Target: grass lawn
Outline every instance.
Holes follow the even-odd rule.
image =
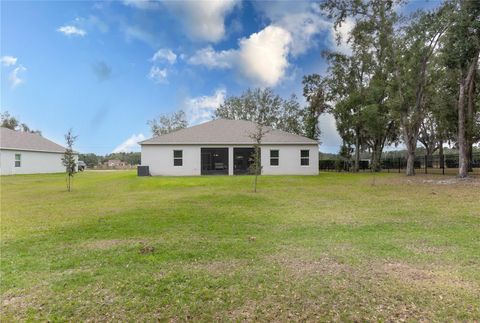
[[[136,177],[134,172],[91,172],[77,174],[72,193],[65,192],[65,175],[33,175],[1,177],[1,313],[3,322],[23,320],[84,321],[218,320],[222,321],[243,320],[277,321],[296,320],[323,321],[336,320],[403,320],[471,321],[480,319],[480,186],[475,183],[439,183],[443,176],[407,178],[397,174],[377,174],[374,186],[372,174],[323,173],[318,176],[264,176],[259,179],[259,194],[251,193],[252,177]]]

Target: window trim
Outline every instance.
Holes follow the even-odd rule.
[[[269,155],[270,162],[270,166],[273,167],[279,167],[280,152],[279,149],[270,149],[270,157]],[[272,152],[276,152],[275,151],[277,152],[277,156],[276,157],[272,157]],[[277,164],[275,165],[272,164],[272,160],[276,160],[277,162]]]
[[[21,160],[21,154],[19,153],[15,153],[14,160],[14,167],[16,168],[20,168],[22,163]],[[18,156],[19,158],[16,157]],[[17,165],[18,162],[18,167]]]
[[[300,152],[300,166],[303,167],[310,167],[310,150],[308,149],[301,149]],[[306,151],[308,156],[304,157],[302,156],[302,152],[303,152]],[[307,164],[305,165],[302,164],[303,161],[307,160]]]
[[[182,167],[183,165],[183,150],[178,149],[174,149],[173,152],[173,166],[176,167]],[[176,157],[175,154],[176,152],[180,152],[181,157]],[[180,161],[180,164],[178,165],[174,164],[177,162],[175,161]]]

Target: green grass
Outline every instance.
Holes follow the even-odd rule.
[[[133,172],[93,172],[80,173],[75,177],[73,193],[66,192],[64,174],[1,177],[1,321],[36,320],[63,321],[137,321],[168,320],[230,321],[305,320],[313,321],[348,320],[405,320],[470,321],[480,318],[480,186],[472,184],[439,184],[408,179],[398,174],[381,174],[376,176],[374,186],[372,174],[349,174],[323,173],[318,176],[262,176],[259,181],[259,194],[252,193],[252,177],[136,177]]]

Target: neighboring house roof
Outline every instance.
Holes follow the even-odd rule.
[[[117,159],[110,159],[112,160],[108,160],[103,163],[110,164],[119,164],[124,163],[121,160]]]
[[[0,136],[0,149],[31,151],[54,152],[65,153],[65,148],[45,138],[38,134],[18,131],[16,131],[6,128],[1,127]]]
[[[257,125],[253,122],[241,120],[216,119],[202,124],[179,130],[173,132],[148,139],[140,142],[139,145],[158,145],[181,144],[253,144],[254,140],[249,136],[255,132]],[[318,144],[317,141],[298,135],[275,129],[266,126],[267,132],[262,140],[262,144]]]

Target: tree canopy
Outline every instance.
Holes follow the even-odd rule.
[[[180,110],[169,115],[165,114],[160,115],[158,118],[150,120],[146,123],[151,127],[151,130],[154,136],[158,136],[172,132],[181,129],[185,128],[189,125],[186,119],[186,115],[184,111]]]
[[[41,135],[41,131],[40,130],[36,130],[30,129],[30,128],[27,124],[23,123],[21,123],[18,119],[13,116],[11,116],[9,112],[5,111],[0,115],[1,123],[1,127],[7,128],[12,130],[25,132],[34,133]]]
[[[254,122],[277,129],[296,134],[303,135],[316,140],[319,139],[318,117],[326,110],[326,105],[324,101],[323,83],[318,76],[305,76],[304,83],[305,88],[304,93],[308,102],[308,106],[304,107],[301,106],[296,96],[292,94],[288,99],[284,99],[270,88],[260,89],[262,88],[248,89],[239,96],[230,96],[215,110],[214,117],[219,118],[238,120],[245,120]]]
[[[373,171],[381,169],[380,158],[386,145],[404,143],[407,153],[407,175],[413,175],[415,152],[419,141],[430,155],[438,149],[442,151],[444,142],[455,142],[460,152],[460,176],[466,176],[466,167],[471,159],[472,145],[480,140],[478,84],[479,70],[478,65],[480,42],[480,3],[476,1],[449,0],[431,11],[418,11],[408,16],[401,16],[397,13],[404,2],[389,0],[326,0],[321,6],[337,28],[351,18],[355,23],[346,40],[351,48],[351,53],[325,52],[324,56],[329,64],[328,72],[323,77],[327,85],[327,98],[333,103],[330,111],[335,118],[338,130],[343,140],[342,152],[349,151],[352,146],[355,152],[354,165],[356,170],[361,152],[370,151]]]

